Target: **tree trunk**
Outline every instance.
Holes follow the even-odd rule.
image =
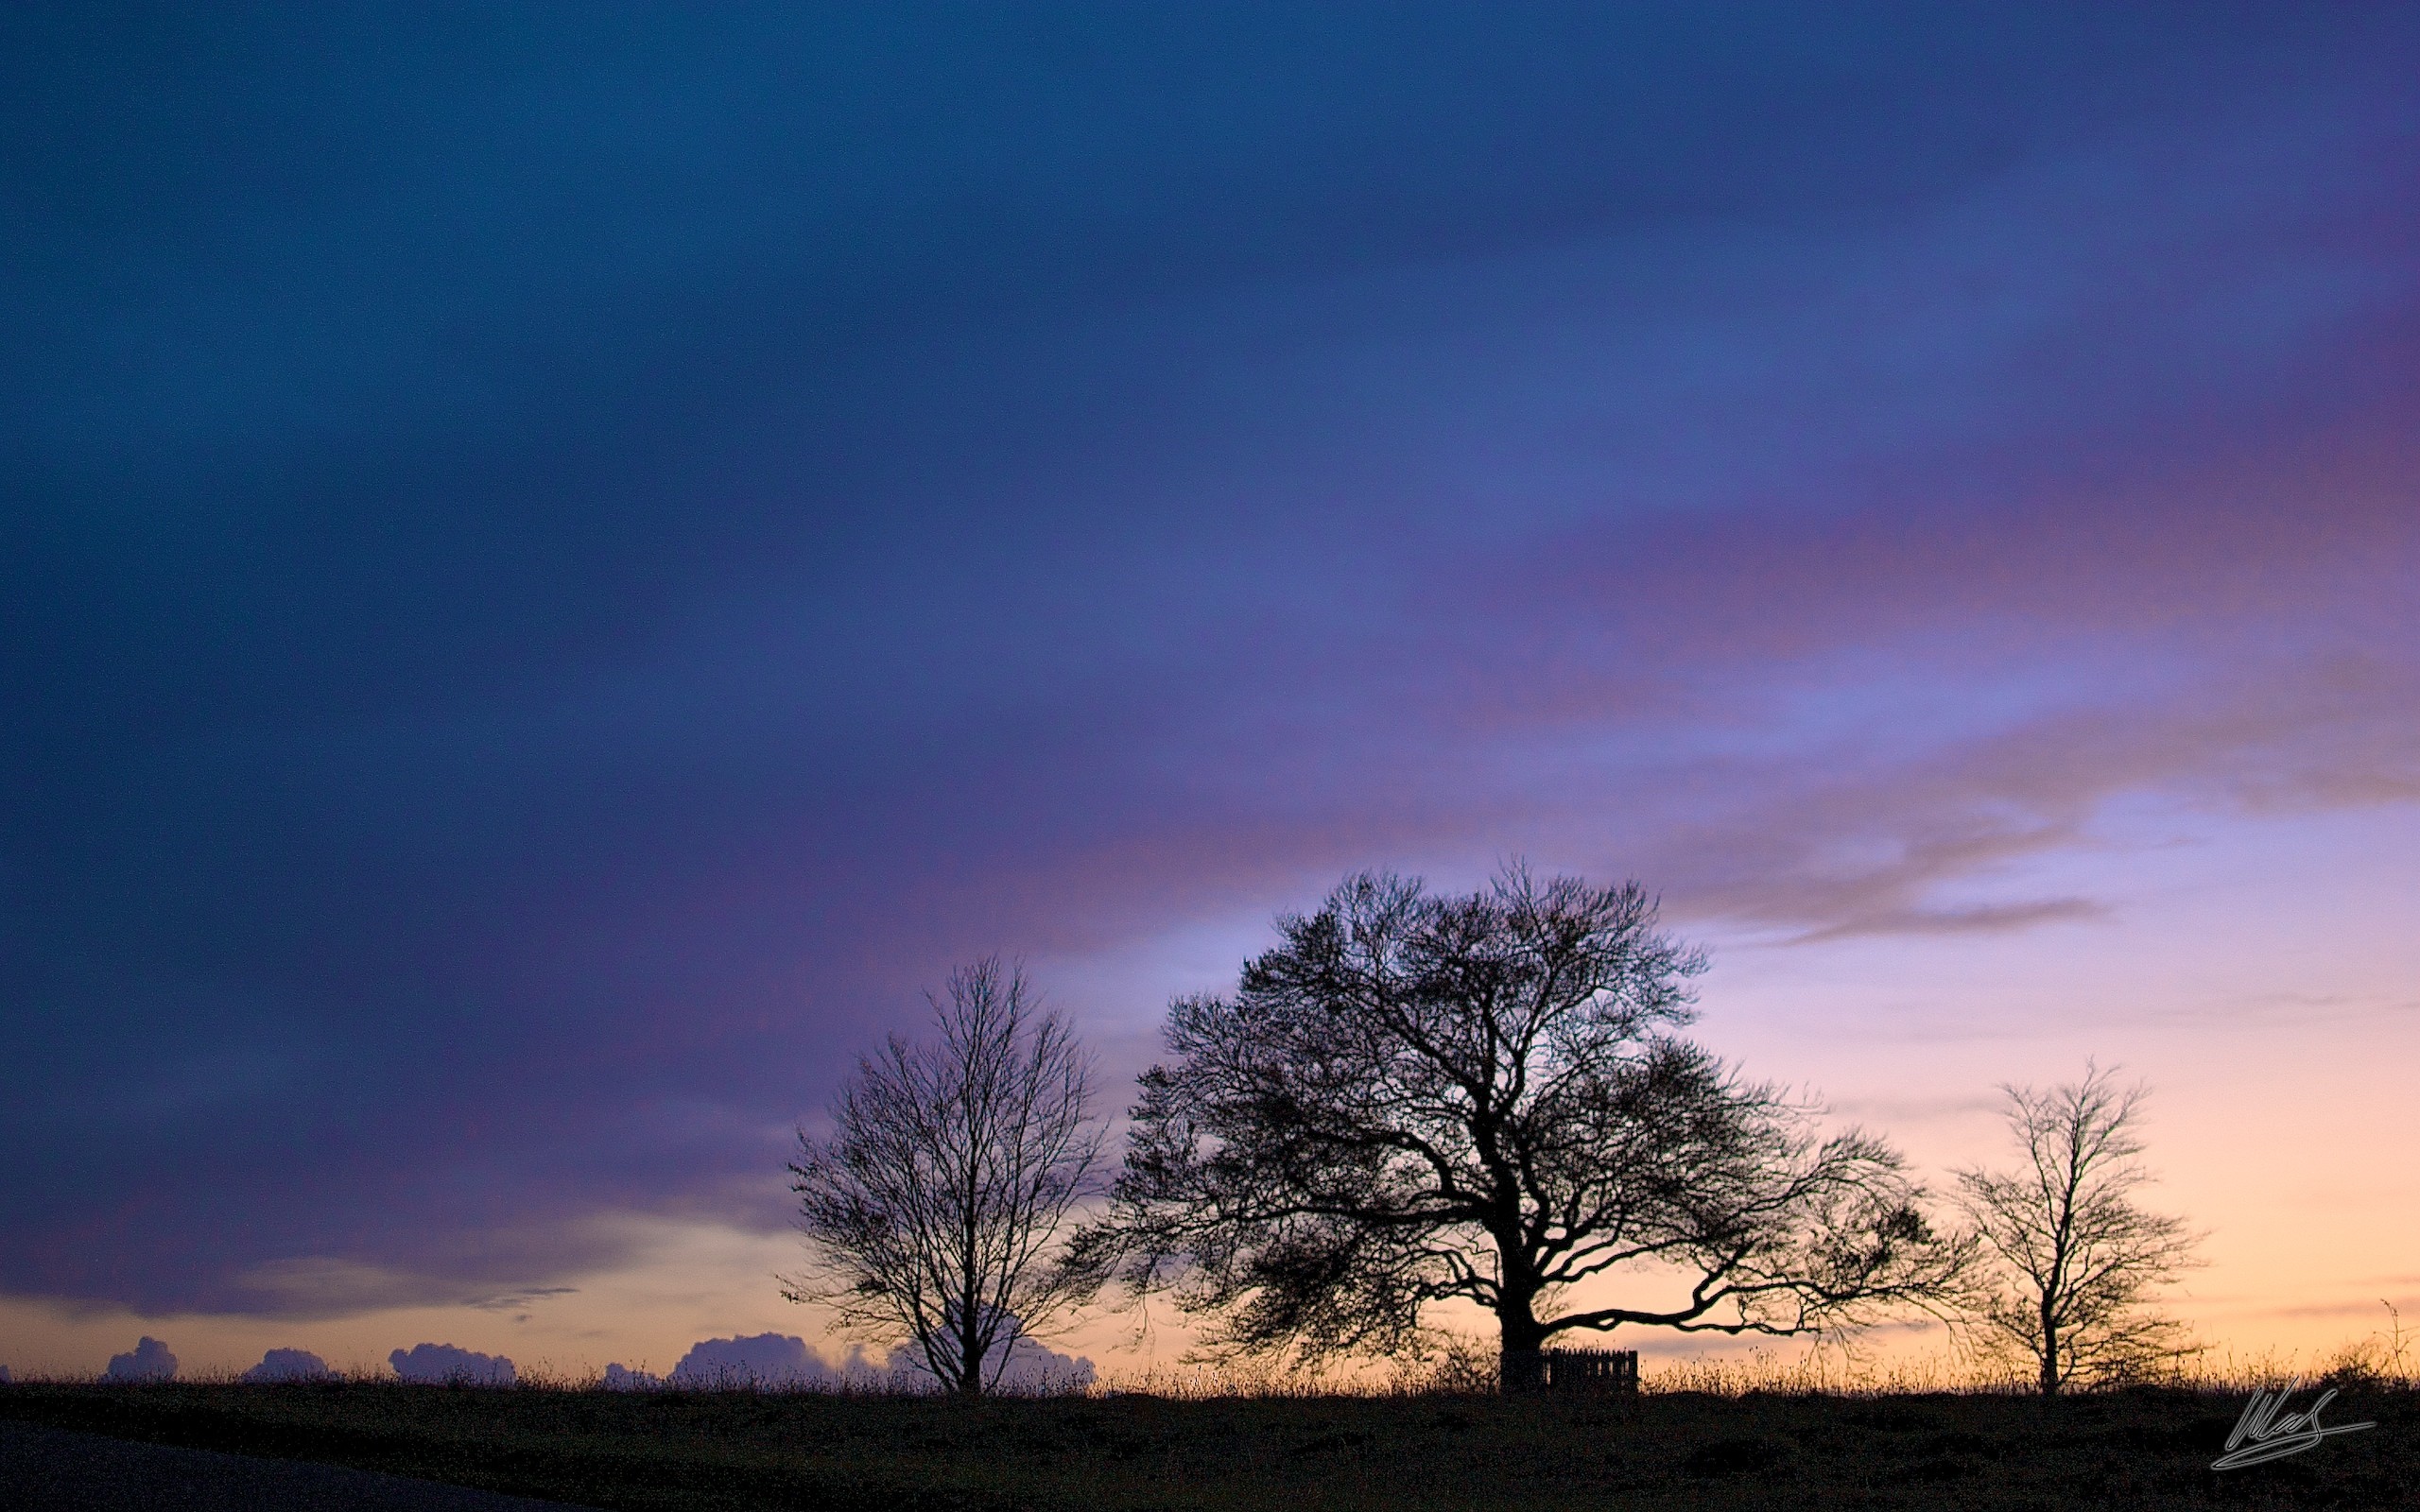
[[[1534,1317],[1533,1293],[1509,1290],[1500,1297],[1496,1311],[1501,1332],[1499,1387],[1502,1394],[1508,1396],[1538,1391],[1545,1385],[1542,1351],[1547,1334]]]
[[[958,1387],[959,1396],[969,1399],[979,1398],[983,1393],[983,1346],[977,1323],[980,1303],[970,1299],[964,1305],[959,1334],[960,1372]]]
[[[2043,1348],[2041,1355],[2040,1392],[2047,1397],[2059,1395],[2061,1381],[2058,1329],[2047,1305],[2043,1308],[2042,1326]]]
[[[979,1341],[969,1339],[961,1342],[961,1373],[958,1391],[964,1398],[979,1398],[983,1393],[983,1358]]]

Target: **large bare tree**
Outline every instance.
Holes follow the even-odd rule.
[[[821,1141],[801,1131],[799,1159],[790,1168],[811,1259],[807,1274],[786,1283],[786,1297],[835,1306],[843,1328],[911,1345],[945,1389],[977,1397],[996,1383],[1015,1343],[1081,1300],[1090,1283],[1060,1263],[1059,1247],[1076,1206],[1093,1190],[1103,1131],[1089,1120],[1091,1063],[1063,1018],[1040,1010],[1022,973],[992,958],[956,971],[933,1005],[938,1038],[914,1044],[893,1035],[882,1054],[863,1059],[834,1108],[833,1132]]]
[[[2072,1384],[2100,1384],[2133,1379],[2193,1351],[2183,1325],[2157,1310],[2153,1294],[2196,1262],[2191,1253],[2198,1239],[2179,1218],[2152,1213],[2135,1203],[2135,1193],[2152,1178],[2137,1159],[2144,1147],[2136,1128],[2149,1090],[2140,1083],[2119,1089],[2111,1072],[2088,1062],[2083,1079],[2046,1091],[2004,1085],[2004,1116],[2021,1157],[2013,1172],[1960,1171],[1960,1202],[1980,1239],[1985,1262],[1965,1308],[1986,1352],[2014,1353],[2034,1366],[2041,1392],[2054,1396]]]
[[[1557,1336],[1642,1324],[1700,1332],[1789,1334],[1854,1323],[1893,1305],[1937,1300],[1958,1271],[1957,1246],[1933,1233],[1895,1152],[1858,1130],[1821,1135],[1814,1112],[1669,1033],[1692,1018],[1687,984],[1705,957],[1656,930],[1654,902],[1634,884],[1604,888],[1568,878],[1542,884],[1516,867],[1472,896],[1432,896],[1418,881],[1370,873],[1348,879],[1314,916],[1280,919],[1281,944],[1246,965],[1236,994],[1178,999],[1167,1029],[1167,1060],[1146,1074],[1108,1219],[1078,1241],[1084,1262],[1219,1319],[1214,1345],[1304,1359],[1418,1349],[1428,1304],[1465,1299],[1495,1314],[1508,1392],[1535,1381],[1540,1348]],[[1603,1281],[1626,1271],[1661,1300],[1606,1300]]]

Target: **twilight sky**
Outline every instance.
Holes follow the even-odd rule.
[[[789,1254],[780,1161],[856,1054],[973,954],[1020,954],[1122,1078],[1143,1064],[1168,995],[1227,983],[1270,918],[1367,865],[1467,886],[1506,856],[1659,888],[1670,924],[1717,949],[1702,1037],[1899,1138],[1929,1169],[1993,1154],[1992,1085],[2073,1075],[2091,1053],[2151,1077],[2169,1202],[2214,1230],[2199,1315],[2211,1336],[2310,1344],[2360,1332],[2380,1296],[2420,1299],[2420,1118],[2404,1110],[2420,1012],[2420,17],[2408,10],[2203,5],[2031,10],[1478,7],[736,9],[11,7],[0,23],[0,1363],[89,1368],[161,1317],[225,1346],[428,1339],[666,1363],[700,1332],[812,1330],[765,1277]]]

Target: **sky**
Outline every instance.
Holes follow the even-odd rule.
[[[1929,1177],[2000,1155],[1995,1087],[2073,1078],[2094,1056],[2150,1082],[2155,1196],[2210,1234],[2179,1311],[2229,1349],[2320,1350],[2420,1307],[2420,1116],[2408,1097],[2420,1005],[2420,17],[2360,7],[10,7],[0,22],[0,1366],[84,1373],[153,1333],[194,1369],[307,1347],[341,1365],[433,1340],[580,1369],[676,1361],[700,1337],[819,1332],[770,1279],[796,1260],[783,1162],[855,1062],[963,960],[1015,956],[1096,1046],[1115,1112],[1174,994],[1214,988],[1348,871],[1386,867],[1468,888],[1507,859],[1656,890],[1668,927],[1713,949],[1699,1038],[1897,1141]],[[1077,1339],[1109,1369],[1142,1358],[1108,1332]]]

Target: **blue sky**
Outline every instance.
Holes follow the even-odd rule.
[[[616,1263],[620,1218],[779,1234],[786,1132],[954,961],[999,949],[1132,996],[1069,1001],[1117,1041],[1192,980],[1188,939],[1232,939],[1364,865],[1475,878],[1505,854],[1651,885],[1681,929],[1720,940],[2067,952],[2082,926],[2125,929],[2132,813],[2169,804],[2211,838],[2273,824],[2404,823],[2419,792],[2412,397],[2420,365],[2420,29],[2396,12],[2308,8],[1368,8],[153,9],[16,7],[0,38],[0,1295],[47,1306],[303,1320],[544,1286]]]

